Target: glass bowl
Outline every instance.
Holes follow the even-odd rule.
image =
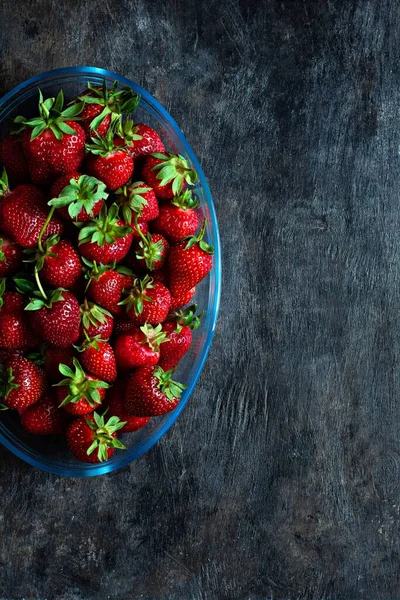
[[[38,92],[39,87],[45,97],[55,96],[61,87],[67,100],[86,89],[88,83],[101,84],[104,78],[111,84],[116,79],[121,86],[129,86],[142,96],[135,118],[136,122],[144,122],[158,131],[168,150],[188,157],[198,173],[199,180],[195,190],[200,204],[199,213],[207,218],[206,241],[215,248],[212,272],[198,286],[194,300],[204,314],[200,328],[195,330],[192,348],[179,365],[173,378],[187,385],[176,409],[165,416],[151,419],[147,427],[135,433],[122,435],[121,439],[129,449],[122,451],[118,449],[108,462],[92,465],[77,461],[68,450],[64,439],[31,435],[22,428],[14,411],[4,411],[0,418],[0,442],[16,455],[32,465],[48,472],[66,476],[85,477],[98,475],[114,471],[137,459],[153,446],[174,423],[189,400],[201,372],[212,341],[219,308],[221,278],[220,247],[217,221],[211,194],[204,174],[194,153],[179,127],[159,102],[134,82],[107,70],[91,67],[69,67],[43,73],[21,83],[0,99],[0,136],[4,135],[10,122],[16,115],[33,116],[37,110]]]

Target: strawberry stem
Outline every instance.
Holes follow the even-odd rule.
[[[43,252],[42,239],[42,238],[47,227],[48,226],[53,215],[56,207],[52,206],[48,214],[45,222],[39,234],[38,242],[38,246],[40,251]]]
[[[40,279],[38,269],[38,267],[36,263],[34,270],[34,274],[37,285],[39,290],[45,301],[48,301],[48,298],[46,294],[43,289]]]

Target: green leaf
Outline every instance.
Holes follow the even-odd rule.
[[[64,122],[63,121],[59,121],[61,122],[58,122],[58,127],[63,133],[71,135],[75,135],[77,134],[76,130],[75,130]]]
[[[34,311],[39,310],[45,306],[45,302],[43,300],[37,299],[32,299],[25,308],[24,310],[27,311]]]
[[[62,117],[67,120],[72,120],[76,117],[82,112],[83,108],[83,102],[81,102],[70,106],[62,112]]]

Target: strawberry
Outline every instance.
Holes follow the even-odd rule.
[[[66,377],[55,385],[57,400],[60,406],[64,407],[67,412],[76,415],[85,415],[94,411],[103,401],[105,394],[105,390],[109,387],[108,383],[97,379],[84,371],[78,360],[74,358],[73,361],[75,372],[69,367],[63,364],[59,364],[59,372]]]
[[[52,199],[47,203],[51,206],[55,206],[62,217],[67,220],[71,220],[80,222],[89,221],[99,214],[104,203],[108,196],[105,184],[94,177],[77,173],[73,173],[62,176],[53,183],[50,192]]]
[[[80,338],[85,338],[85,333],[91,338],[98,336],[103,340],[108,340],[111,336],[114,324],[114,320],[109,311],[98,305],[92,302],[90,302],[85,298],[84,303],[80,306],[81,316]]]
[[[30,180],[29,170],[27,161],[23,152],[22,142],[19,136],[10,134],[3,137],[0,141],[0,162],[8,174],[11,185],[15,186],[19,184],[28,183]]]
[[[128,379],[124,404],[128,413],[138,417],[155,416],[166,414],[175,408],[178,404],[182,391],[187,386],[171,380],[172,371],[165,372],[158,365],[154,367],[150,366],[139,367]]]
[[[85,145],[85,133],[81,126],[75,121],[83,107],[83,103],[72,105],[63,111],[64,97],[61,89],[56,98],[49,98],[44,101],[42,94],[39,89],[39,116],[28,120],[20,116],[14,120],[14,132],[24,131],[23,140],[23,148],[28,160],[32,181],[39,185],[47,185],[60,175],[77,171],[84,157]]]
[[[119,304],[126,307],[128,316],[135,324],[140,325],[147,323],[154,325],[161,323],[166,319],[170,308],[171,300],[171,296],[169,290],[162,284],[158,282],[154,282],[147,274],[143,279],[135,279],[133,285],[128,294]]]
[[[133,323],[131,319],[130,319],[126,316],[125,318],[121,318],[115,319],[114,334],[118,336],[120,334],[126,333],[130,333],[135,330],[137,326]]]
[[[31,256],[26,262],[34,262],[43,282],[49,286],[55,288],[59,288],[75,289],[83,277],[83,273],[80,258],[72,243],[66,240],[60,240],[59,236],[55,235],[49,237],[45,242],[40,244],[41,249],[29,249],[24,252]]]
[[[129,182],[120,188],[115,193],[115,200],[120,208],[123,219],[128,224],[132,224],[132,217],[140,217],[142,221],[149,221],[155,219],[159,214],[158,200],[152,188],[146,186],[142,181],[132,183]]]
[[[173,312],[187,305],[194,297],[196,290],[195,286],[188,291],[176,296],[171,296],[171,304],[170,311]]]
[[[91,339],[86,333],[86,338],[82,345],[78,349],[81,354],[81,361],[85,369],[89,371],[93,375],[111,384],[117,378],[116,361],[113,348],[108,342],[102,340],[97,336]]]
[[[116,204],[113,204],[108,211],[105,205],[96,219],[90,222],[81,229],[78,237],[80,254],[89,261],[105,264],[111,263],[113,261],[118,262],[124,258],[129,251],[132,241],[132,228],[124,224],[118,217],[118,208]]]
[[[175,242],[180,241],[186,237],[194,235],[198,227],[198,216],[194,209],[198,206],[198,200],[192,196],[191,190],[186,190],[181,194],[173,198],[171,201],[164,204],[160,207],[159,215],[152,224],[152,230],[162,234],[170,241]]]
[[[134,432],[144,428],[150,420],[150,417],[137,417],[127,413],[123,403],[123,400],[125,396],[126,382],[120,379],[107,393],[106,396],[107,410],[107,414],[109,417],[113,416],[117,416],[120,420],[126,422],[119,432],[123,433]]]
[[[123,146],[117,145],[116,146],[112,130],[106,137],[99,136],[93,139],[91,144],[86,144],[86,148],[89,152],[85,164],[86,173],[95,177],[103,182],[109,190],[113,191],[126,184],[132,175],[134,167],[133,159]]]
[[[67,440],[69,448],[76,458],[82,461],[90,463],[96,463],[103,462],[109,459],[114,453],[115,448],[127,449],[116,437],[118,431],[123,427],[125,423],[120,421],[116,416],[110,417],[106,423],[103,416],[99,416],[96,412],[85,418],[78,418],[71,423],[67,431]]]
[[[41,297],[40,292],[35,292],[33,297],[25,309],[27,311],[33,311],[31,317],[32,328],[46,341],[52,345],[59,348],[67,348],[76,342],[79,338],[80,322],[80,309],[79,304],[75,296],[71,293],[62,289],[56,289],[46,298]]]
[[[193,185],[197,182],[197,173],[189,164],[187,160],[181,155],[176,155],[169,153],[153,153],[147,157],[144,163],[142,171],[142,176],[147,185],[152,187],[157,197],[163,199],[169,199],[180,194],[186,186],[186,184]]]
[[[22,261],[22,250],[11,238],[4,236],[0,233],[0,277],[13,274],[21,265]]]
[[[200,317],[195,315],[197,307],[196,305],[192,305],[185,310],[174,313],[169,318],[162,326],[162,330],[168,339],[160,349],[160,359],[158,364],[162,367],[164,371],[168,371],[176,367],[181,358],[188,352],[192,343],[192,330],[197,329],[200,324]]]
[[[68,423],[67,415],[57,407],[56,399],[48,392],[37,402],[32,406],[28,407],[21,415],[21,423],[24,429],[35,435],[60,435],[65,434]]]
[[[203,226],[198,235],[182,241],[171,247],[169,255],[168,265],[170,270],[169,287],[173,296],[180,296],[188,291],[195,286],[208,274],[212,267],[212,258],[213,248],[203,241],[206,225],[206,220],[204,220]]]
[[[121,334],[116,338],[114,347],[116,360],[118,367],[123,370],[130,370],[136,367],[147,365],[154,365],[158,363],[160,355],[160,346],[163,342],[167,342],[166,334],[162,332],[162,326],[160,323],[155,329],[150,325],[146,324],[139,328],[132,328],[130,332]]]
[[[43,349],[44,363],[44,369],[48,380],[52,383],[57,383],[60,379],[59,365],[64,364],[69,367],[73,367],[73,361],[74,355],[72,347],[64,348],[60,348],[48,346]]]
[[[84,103],[84,107],[80,115],[83,127],[89,138],[94,133],[101,136],[105,136],[111,123],[111,117],[120,115],[133,113],[136,109],[140,101],[140,96],[134,92],[131,88],[125,87],[118,89],[118,82],[114,81],[111,88],[108,88],[106,80],[104,79],[102,88],[88,83],[88,91],[78,97]]]
[[[140,156],[145,156],[154,153],[162,153],[165,151],[165,147],[160,137],[156,131],[148,125],[139,122],[134,129],[134,133],[141,139],[131,139],[127,146],[127,149],[133,158],[135,159]],[[129,141],[129,132],[126,124],[124,127],[125,138]]]
[[[169,245],[166,239],[160,234],[156,233],[150,234],[150,233],[145,236],[141,232],[141,239],[136,241],[133,246],[133,251],[130,258],[130,266],[138,272],[148,269],[150,271],[155,271],[161,269],[166,262],[169,250]]]
[[[4,292],[5,280],[0,281],[0,288],[2,293],[0,313],[0,348],[11,350],[25,350],[35,347],[38,342],[37,338],[31,330],[27,322],[26,313],[24,313],[24,299],[21,294],[14,292]]]
[[[10,357],[5,364],[0,366],[0,397],[7,407],[21,411],[38,401],[45,389],[45,374],[35,363],[19,355]]]
[[[91,263],[85,259],[83,260],[88,268],[86,276],[89,280],[89,284],[87,288],[87,294],[92,300],[114,315],[121,314],[124,309],[118,304],[121,300],[123,290],[132,288],[133,278],[128,269],[121,267],[115,268],[115,262],[108,265],[96,264],[96,262]]]
[[[48,218],[49,212],[44,194],[32,184],[20,185],[10,191],[8,187],[7,173],[4,170],[2,176],[0,183],[0,229],[6,234],[10,236],[21,246],[25,248],[30,248],[34,247],[38,244],[39,236],[45,225],[45,230],[42,234],[42,239],[44,240],[51,235],[62,233],[63,227],[61,221],[56,217],[52,217]]]

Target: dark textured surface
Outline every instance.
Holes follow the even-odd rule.
[[[126,600],[399,600],[400,410],[399,396],[400,320],[400,174],[399,163],[400,117],[399,61],[400,5],[396,0],[171,1],[40,2],[4,2],[1,11],[1,92],[39,71],[66,65],[87,64],[108,67],[136,80],[165,104],[182,127],[202,163],[215,198],[224,252],[224,275],[221,314],[214,344],[193,398],[174,428],[144,458],[118,473],[88,481],[63,479],[33,470],[4,450],[0,451],[1,492],[0,593],[1,600]]]

